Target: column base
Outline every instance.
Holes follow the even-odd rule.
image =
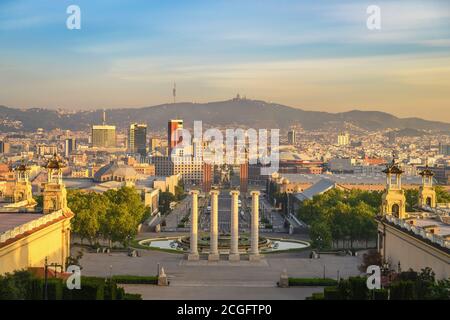
[[[219,261],[220,259],[220,255],[218,254],[209,254],[208,257],[208,261]]]
[[[251,254],[253,253],[249,254],[249,261],[260,261],[261,259],[261,255],[259,254]]]
[[[240,254],[229,254],[228,259],[230,261],[240,261]]]
[[[187,260],[190,261],[198,261],[199,259],[199,254],[197,253],[189,253],[187,257]]]

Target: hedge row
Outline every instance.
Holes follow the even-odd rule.
[[[125,293],[124,289],[117,286],[115,281],[106,280],[105,278],[87,277],[81,277],[81,289],[76,289],[70,290],[68,289],[64,280],[56,278],[49,278],[47,282],[47,299],[50,300],[142,300],[140,295],[129,294]],[[13,299],[40,300],[44,300],[45,284],[44,279],[32,277],[29,277],[26,282],[22,282],[20,290],[26,292],[23,295],[11,297],[6,296],[4,297],[0,293],[0,300],[12,298]],[[10,290],[18,290],[18,288],[11,288]]]
[[[314,295],[308,299],[315,300],[319,299],[330,300],[388,300],[388,292],[386,289],[372,290],[368,290],[366,283],[366,277],[350,277],[349,279],[341,281],[341,282],[334,286],[325,287],[322,296],[312,294]]]
[[[289,278],[289,286],[335,286],[339,283],[335,280],[330,278]]]
[[[158,282],[158,277],[156,276],[142,276],[122,275],[117,275],[112,277],[113,281],[114,281],[119,284],[157,284]]]

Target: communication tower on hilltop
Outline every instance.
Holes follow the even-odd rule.
[[[176,103],[176,83],[174,83],[173,90],[173,103]]]

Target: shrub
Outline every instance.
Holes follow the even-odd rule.
[[[64,287],[64,300],[105,300],[104,294],[105,290],[105,278],[87,277],[81,277],[81,290],[70,290]]]
[[[369,291],[367,287],[367,282],[366,284],[367,279],[364,277],[351,277],[348,279],[350,287],[350,292],[349,299],[354,300],[367,300]]]
[[[335,280],[330,278],[289,278],[289,285],[292,286],[335,286],[339,283]]]
[[[388,290],[384,289],[375,289],[373,292],[373,299],[376,300],[388,300]]]
[[[142,300],[142,296],[140,294],[136,294],[126,293],[125,294],[123,298],[123,300]]]
[[[324,300],[341,300],[341,296],[338,288],[336,287],[327,287],[325,288],[324,289]]]
[[[311,297],[311,300],[324,300],[324,293],[313,293]]]
[[[47,284],[47,296],[48,300],[62,300],[63,298],[63,288],[61,279],[48,279]],[[45,291],[45,283],[43,287]]]
[[[417,299],[416,294],[415,284],[412,280],[409,280],[405,281],[400,281],[392,284],[390,288],[391,290],[390,299],[393,300],[412,300]]]
[[[157,284],[158,282],[158,277],[156,276],[141,276],[121,275],[117,275],[112,278],[116,283],[121,284]]]

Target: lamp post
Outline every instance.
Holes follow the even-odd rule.
[[[48,300],[48,267],[54,267],[55,269],[55,278],[56,276],[56,268],[60,268],[62,274],[63,269],[63,265],[56,263],[54,263],[48,264],[48,258],[46,255],[45,259],[44,270],[44,300]]]

